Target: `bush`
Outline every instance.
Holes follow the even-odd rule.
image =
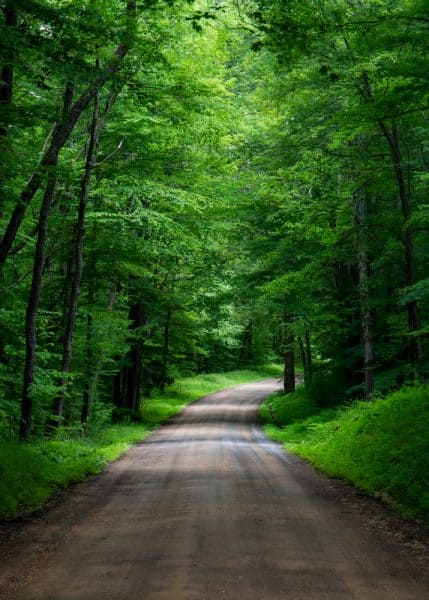
[[[303,386],[299,386],[296,391],[285,395],[282,391],[271,396],[261,407],[260,412],[261,416],[265,422],[283,426],[291,423],[297,420],[305,418],[313,414],[318,412],[318,408],[312,397],[311,392]]]
[[[344,402],[345,395],[347,386],[343,370],[339,369],[335,369],[332,373],[331,371],[325,372],[321,371],[314,374],[309,388],[309,392],[315,404],[321,408],[333,407]]]

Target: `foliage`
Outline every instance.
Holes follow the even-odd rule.
[[[96,151],[90,173],[84,160],[88,144],[88,127],[94,114],[92,105],[83,111],[59,156],[56,189],[50,214],[44,268],[39,293],[31,297],[38,215],[43,195],[38,192],[27,210],[2,273],[2,298],[0,310],[0,408],[14,432],[25,423],[25,434],[43,436],[51,419],[65,427],[79,427],[79,420],[107,424],[114,405],[114,418],[139,418],[139,400],[181,376],[195,372],[233,369],[255,360],[253,356],[242,357],[242,335],[247,316],[243,310],[235,261],[228,252],[233,228],[224,221],[223,213],[231,199],[225,197],[225,178],[233,182],[239,163],[233,152],[237,111],[233,96],[234,82],[225,66],[238,54],[239,35],[224,33],[238,19],[234,11],[207,11],[181,2],[165,4],[161,2],[139,7],[132,45],[120,70],[99,89]],[[6,193],[0,216],[4,232],[22,188],[50,137],[49,130],[61,111],[64,89],[71,85],[75,99],[109,62],[113,43],[119,43],[128,24],[121,1],[108,6],[83,1],[72,9],[57,2],[27,3],[16,10],[20,33],[5,20],[0,24],[9,42],[10,67],[14,72],[13,102],[0,105],[6,129],[0,140],[7,159],[0,183]],[[85,224],[80,258],[84,270],[77,285],[76,310],[71,305],[77,274],[77,218]],[[22,384],[23,371],[29,364],[23,348],[37,345],[30,384]],[[64,368],[67,322],[72,314],[71,363]],[[27,423],[19,397],[30,395],[31,426]],[[81,215],[82,176],[89,178],[87,205]],[[263,347],[256,358],[262,362],[275,356]],[[31,310],[37,328],[24,328]],[[199,24],[196,32],[189,22]]]
[[[317,407],[308,389],[301,385],[294,393],[286,394],[279,392],[267,399],[261,407],[260,412],[264,422],[280,426],[288,425],[299,419],[304,419],[318,411]]]
[[[428,314],[426,291],[427,257],[426,231],[427,159],[424,152],[427,136],[427,20],[423,17],[425,3],[393,2],[301,2],[275,0],[257,3],[255,15],[259,30],[254,56],[247,63],[253,82],[251,93],[246,87],[247,72],[242,75],[243,101],[248,108],[243,181],[249,176],[248,195],[240,200],[248,228],[248,281],[257,294],[257,301],[279,328],[286,310],[297,355],[305,335],[310,336],[314,362],[313,374],[319,372],[324,386],[329,378],[337,388],[334,398],[371,396],[374,390],[384,393],[427,373],[428,351],[425,336]]]

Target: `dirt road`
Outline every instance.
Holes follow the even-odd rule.
[[[2,553],[0,591],[1,598],[68,600],[82,599],[209,600],[394,599],[422,600],[429,596],[429,589],[412,555],[390,535],[371,526],[367,513],[340,493],[335,484],[295,458],[284,454],[279,446],[267,440],[256,423],[258,403],[279,384],[266,381],[213,394],[188,407],[182,414],[91,481],[77,487],[47,514],[16,529],[13,540],[0,547]]]

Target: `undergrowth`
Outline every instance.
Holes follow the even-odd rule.
[[[266,402],[261,411],[266,423],[266,432],[271,438],[283,443],[285,447],[309,461],[329,475],[345,479],[367,493],[379,496],[407,516],[429,522],[429,386],[418,385],[404,388],[385,397],[376,399],[371,402],[359,401],[333,409],[321,410],[314,406],[313,414],[305,415],[311,408],[311,400],[305,390],[298,390],[294,395],[273,397],[267,401],[274,406],[277,422],[272,423]]]
[[[0,518],[4,519],[33,511],[42,507],[52,495],[73,483],[83,480],[86,476],[97,473],[109,462],[117,458],[134,444],[145,439],[153,429],[178,412],[189,403],[200,397],[224,388],[242,383],[279,375],[280,369],[275,365],[220,374],[206,374],[181,379],[167,388],[164,394],[156,394],[151,398],[142,400],[142,422],[133,424],[119,424],[97,429],[92,428],[89,434],[65,438],[67,430],[63,431],[58,439],[37,439],[29,443],[20,443],[8,440],[0,440]]]
[[[303,386],[299,386],[295,392],[290,394],[286,395],[281,391],[275,393],[260,407],[260,414],[265,422],[281,426],[289,424],[297,420],[308,417],[318,411],[317,407],[309,391]]]

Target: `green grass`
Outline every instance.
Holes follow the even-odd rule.
[[[299,417],[292,423],[289,415],[295,411],[293,402],[284,412],[288,417],[288,424],[281,426],[267,422],[266,431],[271,438],[283,443],[287,449],[308,460],[329,475],[343,478],[369,494],[379,496],[405,515],[429,522],[429,386],[415,386],[406,388],[370,402],[361,401],[335,409],[321,410],[306,418]],[[288,397],[283,397],[283,403],[288,404]],[[262,414],[267,414],[264,407]]]
[[[119,425],[111,426],[95,438],[84,438],[65,440],[40,440],[27,444],[4,442],[0,444],[0,518],[8,518],[20,513],[26,513],[39,508],[56,492],[65,488],[69,485],[101,470],[106,463],[117,458],[133,444],[145,438],[152,431],[147,424],[137,424],[135,425]]]
[[[282,376],[282,367],[274,364],[261,367],[232,371],[226,373],[204,374],[180,379],[174,384],[168,387],[164,395],[156,394],[149,400],[145,399],[142,408],[142,413],[144,421],[151,424],[159,424],[178,412],[186,405],[200,397],[225,388],[270,377]]]
[[[116,459],[134,444],[144,439],[158,426],[167,419],[177,413],[186,405],[202,396],[224,388],[281,374],[278,366],[267,366],[258,368],[219,374],[201,375],[182,379],[168,387],[164,395],[158,394],[142,403],[142,422],[134,424],[120,424],[110,426],[89,437],[50,440],[42,439],[23,444],[7,441],[0,441],[0,518],[4,519],[20,514],[25,514],[43,507],[52,495],[68,486],[102,470],[107,463]]]
[[[308,390],[303,385],[298,387],[295,392],[286,395],[281,391],[274,394],[261,406],[260,413],[265,423],[272,423],[280,426],[289,424],[299,419],[305,418],[317,412],[318,410],[314,401]]]

